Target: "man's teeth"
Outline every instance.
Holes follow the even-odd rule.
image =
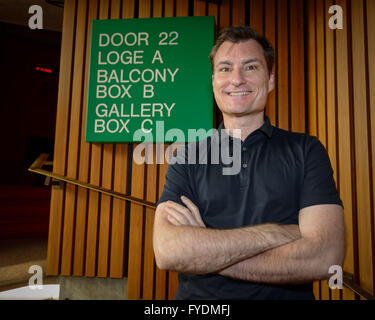
[[[237,96],[248,95],[252,93],[250,91],[246,91],[244,92],[232,92],[228,94],[231,96]]]

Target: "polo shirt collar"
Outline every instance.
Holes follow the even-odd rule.
[[[264,118],[264,122],[262,126],[256,130],[254,132],[258,130],[262,132],[269,138],[271,138],[272,137],[273,127],[270,122],[269,118],[265,114]],[[219,135],[223,132],[227,137],[232,138],[228,135],[227,130],[223,130],[221,129],[225,129],[224,122],[223,120],[218,127]]]

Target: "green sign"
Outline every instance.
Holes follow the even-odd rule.
[[[214,17],[181,17],[177,18],[160,18],[109,20],[93,20],[92,31],[88,98],[86,140],[90,142],[176,142],[192,141],[196,139],[188,132],[194,129],[210,130],[213,126],[213,103],[209,55],[214,39]]]

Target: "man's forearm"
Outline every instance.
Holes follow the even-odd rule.
[[[299,228],[301,232],[301,238],[295,241],[270,250],[253,257],[240,262],[220,271],[221,275],[243,280],[266,283],[293,283],[310,282],[313,280],[320,280],[329,278],[329,268],[333,265],[342,265],[344,260],[345,252],[345,227],[343,217],[343,210],[341,206],[335,205],[319,205],[307,207],[301,210],[299,214]]]
[[[325,279],[329,276],[328,271],[330,266],[334,264],[341,264],[341,261],[329,256],[329,250],[314,242],[301,238],[291,243],[266,251],[255,256],[232,265],[225,269],[220,271],[219,274],[236,279],[248,281],[274,284],[293,283],[302,283]]]
[[[156,261],[160,268],[190,273],[196,273],[200,274],[216,272],[229,266],[265,251],[285,244],[295,240],[300,237],[297,225],[285,225],[267,224],[228,230],[219,230],[204,228],[185,226],[175,226],[168,221],[164,213],[159,211],[156,216],[155,223],[154,246]]]

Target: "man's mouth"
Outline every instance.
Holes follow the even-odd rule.
[[[230,96],[244,96],[249,95],[253,92],[251,91],[243,91],[239,92],[228,92],[227,94]]]

